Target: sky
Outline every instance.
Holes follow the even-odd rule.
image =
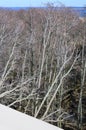
[[[0,0],[0,7],[38,7],[46,5],[44,4],[49,2],[52,3],[56,3],[54,4],[60,3],[60,2],[66,6],[73,6],[82,7],[86,5],[86,0]]]

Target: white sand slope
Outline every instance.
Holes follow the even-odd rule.
[[[6,106],[0,104],[0,130],[63,130],[59,128],[44,122],[44,121],[39,120],[35,118],[22,113],[12,109]]]

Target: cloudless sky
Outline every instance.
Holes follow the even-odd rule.
[[[50,2],[54,3],[58,3],[58,0],[0,0],[0,7],[33,7],[31,6],[36,7],[44,6],[45,3]],[[60,2],[67,6],[71,6],[84,7],[82,6],[86,5],[86,0],[59,0]]]

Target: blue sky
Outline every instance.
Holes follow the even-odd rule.
[[[44,6],[45,3],[50,2],[54,3],[58,3],[58,0],[5,0],[0,0],[0,7],[4,7],[2,6],[7,7],[25,7],[36,6],[34,7]],[[59,0],[61,2],[67,6],[82,6],[86,5],[86,0]]]

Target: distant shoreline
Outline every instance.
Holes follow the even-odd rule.
[[[35,9],[39,8],[42,9],[47,7],[0,7],[0,9],[11,10],[17,11],[22,10],[26,10],[34,8],[37,8]],[[79,13],[80,17],[82,17],[86,16],[86,8],[84,7],[67,7],[65,8],[70,8]],[[62,7],[57,7],[60,8]]]

